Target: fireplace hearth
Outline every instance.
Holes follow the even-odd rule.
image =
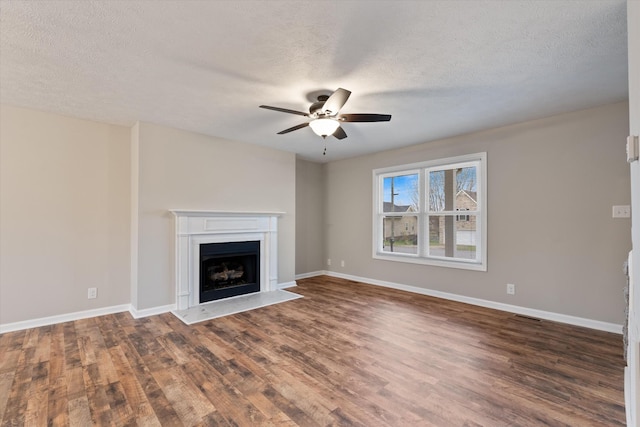
[[[259,276],[260,268],[260,241],[244,241],[240,242],[206,243],[200,245],[200,303],[256,292],[260,292],[260,280]]]

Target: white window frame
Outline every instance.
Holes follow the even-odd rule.
[[[373,170],[373,250],[372,255],[374,259],[403,262],[479,271],[487,271],[487,181],[486,152],[471,154],[383,168]],[[477,166],[477,211],[468,211],[470,215],[475,215],[477,232],[481,241],[476,246],[476,260],[471,260],[456,258],[448,258],[428,255],[427,247],[429,238],[428,221],[429,215],[442,214],[458,215],[460,211],[429,212],[427,199],[428,189],[428,173],[431,171],[463,166]],[[384,216],[405,216],[399,213],[383,212],[383,179],[392,176],[414,174],[419,174],[419,188],[420,200],[418,212],[408,212],[404,215],[417,216],[418,249],[416,254],[390,252],[382,250],[384,240],[382,223]]]

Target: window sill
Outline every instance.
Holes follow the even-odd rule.
[[[482,263],[459,261],[453,261],[422,257],[412,254],[395,254],[377,252],[373,254],[373,258],[388,261],[401,262],[426,265],[441,267],[487,272],[486,262]]]

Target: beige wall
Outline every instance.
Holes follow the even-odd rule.
[[[200,209],[242,211],[286,211],[279,223],[279,284],[293,282],[295,273],[295,158],[294,154],[204,136],[144,123],[127,128],[2,105],[0,143],[0,325],[131,303],[138,310],[174,304],[174,219],[167,209]],[[98,287],[98,299],[87,300],[88,287]]]
[[[129,132],[126,128],[2,105],[0,114],[0,324],[9,323],[129,303]],[[88,287],[98,287],[98,299],[87,300]]]
[[[630,246],[630,220],[611,219],[611,204],[629,204],[629,178],[622,145],[628,129],[627,104],[616,104],[403,149],[321,165],[296,159],[292,154],[143,123],[131,129],[6,106],[0,109],[0,324],[130,303],[139,310],[173,303],[173,219],[166,209],[267,210],[287,212],[280,223],[279,283],[292,282],[294,275],[321,270],[327,257],[334,259],[333,271],[616,323],[622,322],[621,290],[624,283],[620,265]],[[487,150],[489,173],[489,271],[485,273],[389,262],[371,259],[371,170],[375,168]],[[517,295],[508,298],[503,290],[507,282],[517,284]],[[87,300],[87,287],[99,287],[99,299]],[[521,228],[526,221],[532,224],[531,230]],[[130,161],[135,173],[130,177]],[[342,258],[347,266],[338,267]],[[350,213],[345,221],[345,206]]]
[[[612,205],[630,204],[629,170],[625,162],[624,143],[628,129],[628,107],[626,103],[610,105],[425,144],[326,164],[325,259],[345,260],[345,268],[335,261],[329,269],[340,273],[413,286],[596,320],[621,324],[623,319],[623,289],[625,281],[622,264],[630,247],[630,220],[611,218]],[[372,259],[372,169],[472,153],[487,151],[488,180],[488,272],[479,272]],[[506,283],[515,283],[518,291],[513,297],[506,294]]]
[[[324,270],[324,197],[324,180],[323,165],[303,160],[297,158],[296,164],[296,251],[295,274],[304,274]]]
[[[133,211],[138,210],[133,220],[137,229],[137,253],[132,255],[138,262],[132,286],[134,309],[141,310],[175,303],[175,285],[174,218],[168,209],[247,211],[281,211],[287,213],[279,219],[278,242],[279,254],[278,283],[282,284],[294,281],[295,267],[295,154],[221,139],[146,123],[139,123],[133,130],[138,152],[131,156],[139,161],[133,167],[138,187],[131,192],[138,195]]]

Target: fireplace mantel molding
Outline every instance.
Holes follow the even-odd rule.
[[[280,212],[216,211],[173,209],[169,211],[176,217],[175,227],[176,235],[175,247],[176,251],[176,310],[183,310],[200,304],[198,292],[199,274],[199,253],[201,244],[253,240],[260,241],[260,292],[265,292],[277,290],[278,275],[277,270],[278,259],[277,252],[277,219],[286,213]]]

